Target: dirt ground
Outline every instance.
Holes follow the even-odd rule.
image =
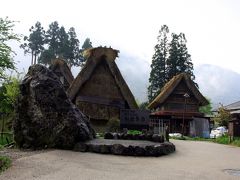
[[[158,157],[130,157],[122,156],[106,155],[58,150],[44,151],[40,153],[33,153],[15,159],[11,168],[0,175],[0,179],[9,180],[93,180],[143,180],[176,179],[180,180],[185,179],[194,180],[192,179],[203,180],[219,180],[224,179],[228,180],[235,179],[240,179],[240,176],[230,175],[223,169],[240,169],[240,148],[236,147],[204,142],[183,141],[171,140],[176,145],[177,151],[174,153],[166,156]]]

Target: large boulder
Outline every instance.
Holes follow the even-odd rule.
[[[20,85],[20,95],[16,107],[16,117],[13,124],[15,141],[20,148],[39,148],[52,147],[66,149],[72,149],[77,142],[82,142],[91,139],[95,136],[95,132],[91,127],[87,118],[70,100],[64,90],[64,88],[56,75],[52,71],[41,65],[35,65],[30,67],[28,72]]]

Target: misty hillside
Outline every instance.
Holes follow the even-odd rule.
[[[219,105],[219,103],[226,105],[236,101],[240,101],[240,74],[235,72],[218,66],[206,64],[195,67],[195,71],[196,81],[199,85],[199,87],[203,95],[206,96],[211,99],[214,105]]]

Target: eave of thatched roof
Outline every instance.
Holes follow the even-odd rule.
[[[74,78],[69,67],[65,61],[61,59],[56,59],[52,61],[52,63],[49,68],[50,69],[53,71],[56,71],[54,70],[59,69],[62,74],[68,82],[70,85],[73,82]]]
[[[123,78],[115,62],[115,58],[118,57],[118,51],[111,48],[99,47],[98,48],[94,48],[86,50],[84,53],[85,58],[87,58],[86,64],[78,75],[74,80],[67,92],[69,96],[70,99],[73,100],[75,99],[77,94],[81,88],[84,84],[86,82],[89,80],[92,74],[99,63],[104,60],[106,63],[115,80],[115,81],[119,88],[124,98],[128,104],[131,109],[138,109],[138,107],[133,95],[124,79]]]
[[[209,103],[207,99],[203,96],[195,85],[194,83],[189,76],[185,73],[181,73],[181,74],[175,76],[167,83],[165,85],[162,89],[160,93],[148,106],[149,109],[152,109],[156,107],[160,104],[164,103],[165,101],[174,90],[181,81],[183,80],[185,81],[187,86],[189,89],[193,94],[198,101],[200,106],[208,105]]]

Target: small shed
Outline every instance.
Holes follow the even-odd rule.
[[[240,137],[240,110],[236,110],[238,111],[234,111],[230,112],[231,116],[231,120],[229,121],[228,128],[228,132],[230,136],[235,137]]]
[[[201,136],[203,133],[203,131],[208,131],[210,130],[205,128],[210,126],[203,124],[209,122],[204,120],[204,114],[199,112],[199,107],[207,105],[209,103],[205,97],[201,94],[195,84],[191,79],[186,73],[181,73],[181,74],[174,76],[169,82],[165,84],[160,93],[147,107],[152,110],[151,116],[155,118],[159,118],[160,119],[165,121],[163,122],[168,122],[167,127],[168,125],[170,133],[183,133],[184,135]],[[205,129],[198,133],[200,128]],[[190,133],[193,132],[193,134]]]
[[[66,62],[62,59],[56,59],[52,61],[52,63],[49,68],[51,70],[58,76],[63,85],[65,90],[67,90],[70,86],[74,79],[73,75],[72,75],[71,71]]]
[[[102,131],[106,126],[108,121],[114,118],[120,119],[120,109],[138,109],[138,107],[134,97],[127,84],[123,78],[120,71],[117,66],[115,62],[116,57],[118,57],[118,51],[111,48],[101,47],[86,50],[84,54],[87,60],[85,65],[81,71],[71,85],[67,92],[70,98],[77,106],[82,112],[90,118],[90,121],[96,130]]]

